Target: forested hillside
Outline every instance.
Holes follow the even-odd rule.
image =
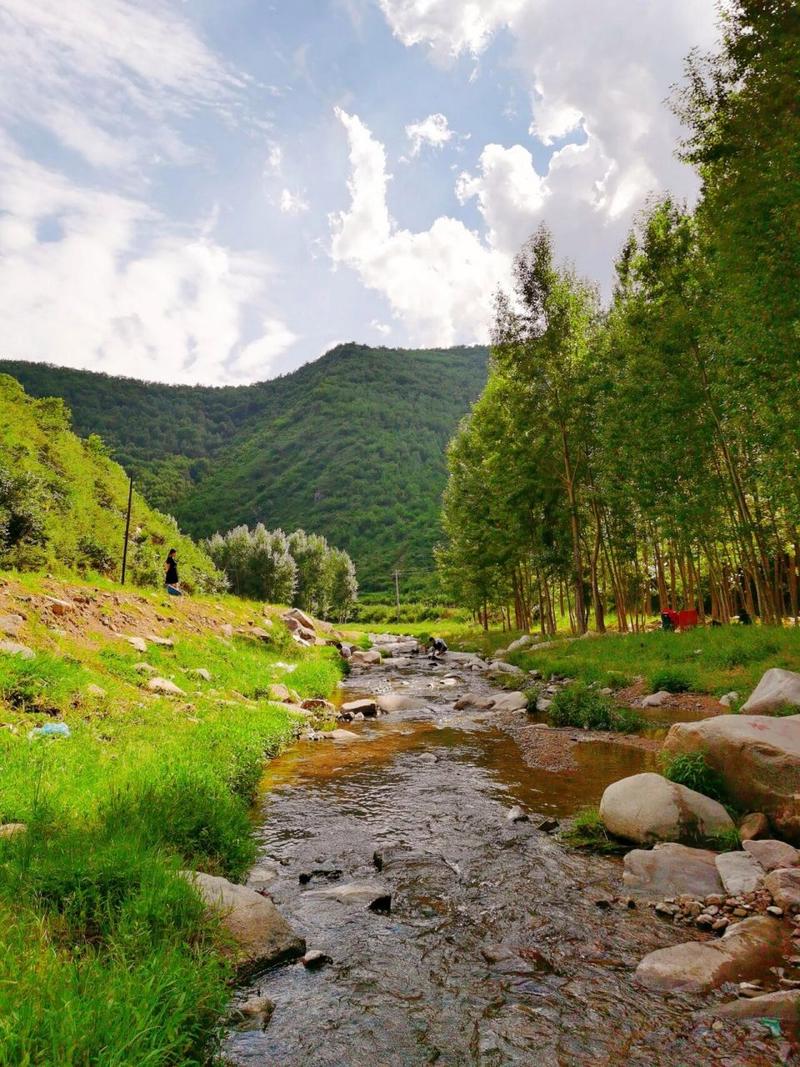
[[[61,398],[36,399],[26,396],[18,381],[0,373],[0,566],[6,568],[90,571],[119,578],[129,486],[125,471],[109,457],[99,437],[79,438],[70,430],[69,417]],[[206,554],[178,531],[174,521],[151,508],[139,494],[134,494],[128,560],[128,582],[154,586],[163,582],[162,563],[169,547],[178,548],[183,584],[189,589],[212,590],[222,587],[223,579]]]
[[[693,213],[667,197],[651,205],[619,255],[613,303],[603,310],[592,286],[561,265],[546,229],[532,238],[517,258],[515,296],[499,303],[489,386],[451,447],[445,523],[449,542],[440,559],[455,595],[478,611],[502,606],[525,628],[537,617],[545,631],[554,631],[558,614],[569,611],[575,632],[605,628],[606,615],[613,612],[621,629],[638,628],[656,610],[685,608],[726,623],[734,614],[774,623],[798,614],[800,412],[800,115],[796,106],[800,13],[794,4],[743,4],[724,16],[724,48],[716,57],[690,56],[685,87],[675,102],[690,132],[681,154],[699,170],[703,196]]]
[[[34,396],[62,396],[73,412],[76,429],[83,435],[99,433],[153,504],[174,514],[183,528],[200,537],[244,523],[291,530],[301,527],[323,535],[354,557],[362,590],[390,589],[395,566],[403,571],[404,588],[418,590],[431,582],[433,546],[440,537],[440,502],[446,476],[445,449],[461,417],[467,412],[485,384],[488,352],[479,347],[438,350],[396,350],[347,344],[285,377],[244,387],[173,387],[30,363],[0,361],[0,369],[17,377]]]

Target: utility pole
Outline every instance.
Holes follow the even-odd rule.
[[[399,570],[395,569],[394,574],[396,597],[397,619],[399,623],[400,605],[400,601],[399,578],[400,573]]]
[[[129,531],[132,505],[133,481],[133,477],[130,478],[126,519],[121,574],[121,584],[125,585]]]

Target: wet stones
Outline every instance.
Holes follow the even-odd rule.
[[[690,942],[656,950],[644,957],[637,968],[635,977],[638,982],[648,988],[665,992],[682,992],[705,993],[725,982],[746,980],[757,976],[769,967],[781,961],[783,937],[780,924],[768,917],[754,917],[747,919],[728,930],[719,940],[712,942]]]
[[[341,714],[353,716],[359,713],[366,718],[376,717],[378,713],[378,704],[376,700],[372,699],[361,699],[344,703],[341,707]]]
[[[352,882],[321,889],[308,891],[306,896],[324,900],[329,899],[345,905],[359,905],[371,911],[382,914],[388,914],[391,909],[391,892],[384,886],[378,883],[370,882]]]
[[[250,888],[201,872],[182,872],[184,877],[196,888],[209,907],[220,913],[222,925],[231,936],[236,946],[236,962],[241,974],[249,974],[303,955],[306,949],[305,941],[295,933],[270,899]]]
[[[343,873],[341,869],[332,867],[326,867],[322,868],[315,868],[309,872],[302,872],[298,877],[299,884],[304,886],[310,884],[315,878],[325,880],[330,882],[337,881],[341,878]]]
[[[632,850],[624,858],[623,882],[628,891],[657,900],[666,897],[676,897],[684,894],[694,898],[705,898],[714,894],[723,894],[723,887],[716,865],[716,854],[710,851],[692,848],[674,843],[663,843],[650,850]]]
[[[608,786],[601,797],[600,816],[607,830],[618,837],[640,844],[652,844],[656,842],[677,842],[690,843],[733,828],[733,822],[721,804],[697,792],[653,772],[646,772],[623,779]]]
[[[377,705],[380,712],[386,714],[407,711],[411,711],[422,710],[425,706],[424,702],[420,699],[395,693],[387,693],[379,696],[377,700]]]
[[[307,970],[318,970],[327,965],[333,963],[333,958],[320,950],[311,950],[301,957],[300,961]]]
[[[495,698],[493,710],[509,712],[521,711],[527,709],[528,703],[528,698],[522,691],[516,691],[515,692],[505,693]]]

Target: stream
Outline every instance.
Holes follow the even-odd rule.
[[[626,906],[620,861],[571,850],[535,825],[545,816],[562,818],[598,801],[607,783],[653,766],[653,752],[618,743],[591,740],[575,746],[577,769],[555,773],[527,766],[516,743],[490,712],[453,710],[453,703],[466,691],[493,692],[483,678],[452,664],[430,664],[421,657],[410,667],[356,671],[345,681],[344,699],[389,692],[422,698],[426,707],[345,725],[360,735],[354,742],[300,742],[270,764],[263,783],[260,871],[276,904],[313,950],[322,950],[332,961],[316,971],[294,963],[259,977],[241,995],[264,994],[276,1007],[266,1030],[230,1031],[223,1047],[227,1064],[290,1067],[412,1067],[419,1065],[676,1065],[775,1065],[777,1048],[760,1030],[727,1025],[718,1030],[692,1016],[709,998],[653,994],[632,983],[633,969],[648,951],[692,938],[692,932],[663,922],[646,905]],[[378,884],[392,895],[389,913],[374,912],[361,903],[317,896],[318,891],[354,882]],[[507,812],[520,804],[532,821],[509,822]]]

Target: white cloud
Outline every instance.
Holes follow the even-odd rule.
[[[0,115],[11,121],[29,121],[44,127],[66,147],[77,152],[95,167],[117,167],[129,164],[134,156],[155,151],[171,159],[185,157],[188,151],[168,124],[177,116],[184,116],[203,106],[231,110],[235,93],[242,84],[211,52],[173,6],[161,0],[28,0],[0,0]]]
[[[449,128],[448,119],[444,114],[435,113],[416,123],[409,124],[405,128],[405,132],[411,143],[411,156],[418,156],[424,144],[435,148],[440,148],[453,138],[453,131]]]
[[[435,58],[483,53],[495,33],[506,30],[512,42],[512,61],[527,82],[531,103],[531,133],[546,146],[571,135],[588,139],[556,151],[540,184],[527,163],[525,147],[485,146],[476,176],[461,177],[460,197],[476,196],[493,244],[505,248],[525,222],[546,221],[556,235],[559,251],[574,260],[580,270],[609,285],[612,262],[636,213],[650,194],[667,190],[691,200],[699,189],[696,175],[674,157],[681,130],[665,103],[671,85],[682,78],[683,59],[692,47],[710,48],[717,38],[715,0],[670,0],[669,4],[623,0],[480,0],[379,0],[392,32],[405,44],[427,46]]]
[[[9,142],[0,141],[0,201],[5,207],[0,219],[0,318],[3,322],[3,352],[8,357],[39,360],[162,381],[216,383],[269,376],[272,360],[297,338],[276,318],[267,318],[256,330],[248,329],[247,310],[254,302],[266,303],[267,268],[262,260],[233,252],[212,240],[201,226],[188,233],[171,224],[142,201],[71,184],[59,175],[21,157]]]
[[[378,320],[373,319],[370,324],[371,327],[384,337],[389,335],[391,332],[391,326],[388,324],[379,322]]]
[[[335,113],[345,128],[349,141],[351,176],[348,184],[351,200],[349,209],[331,216],[332,239],[331,252],[334,263],[346,265],[356,270],[365,285],[385,295],[394,313],[420,343],[447,345],[464,340],[486,340],[491,318],[493,299],[498,284],[507,279],[508,257],[489,247],[460,221],[449,217],[438,217],[427,231],[416,233],[398,227],[390,215],[386,199],[388,179],[385,149],[358,117],[337,109]]]
[[[296,215],[305,213],[310,209],[310,205],[301,193],[294,193],[285,187],[281,194],[279,206],[282,213],[292,215]]]

